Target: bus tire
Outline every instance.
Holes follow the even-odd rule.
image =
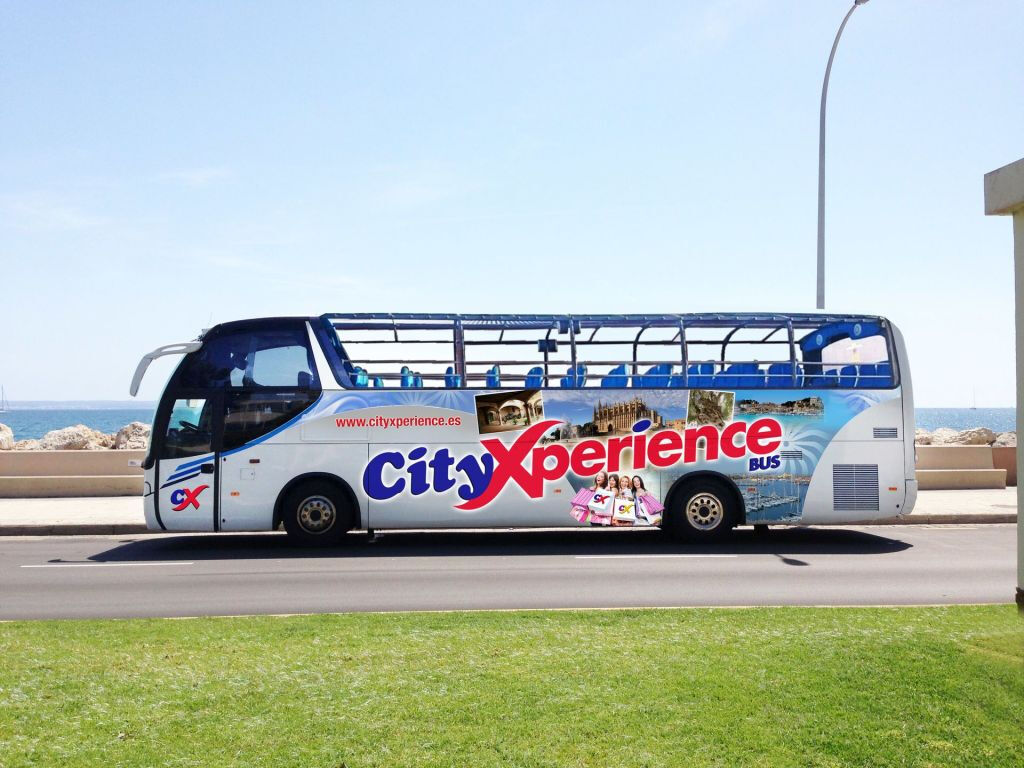
[[[726,483],[714,477],[702,477],[687,481],[674,491],[663,524],[664,530],[675,539],[695,543],[717,541],[727,536],[738,522],[739,512],[733,489]]]
[[[344,536],[353,526],[353,513],[347,496],[336,484],[320,479],[312,479],[300,483],[289,491],[283,499],[281,517],[289,538],[292,542],[304,546],[333,546],[339,544]]]

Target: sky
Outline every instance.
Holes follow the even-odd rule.
[[[358,311],[519,312],[809,311],[814,309],[818,111],[824,64],[848,3],[841,0],[714,0],[634,3],[568,2],[41,3],[3,0],[0,13],[0,378],[10,400],[124,399],[139,356],[159,345],[187,340],[214,323],[254,316]],[[1012,230],[1008,218],[983,216],[983,174],[1024,156],[1024,4],[1016,0],[873,0],[855,12],[839,46],[829,89],[827,187],[827,310],[886,315],[906,334],[917,406],[1008,406],[1014,403]],[[156,399],[173,363],[155,363],[139,397]]]

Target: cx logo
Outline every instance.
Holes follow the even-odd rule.
[[[180,511],[191,504],[196,510],[200,508],[198,496],[210,486],[202,485],[193,490],[185,488],[175,489],[170,496],[170,501],[173,506],[173,511]]]

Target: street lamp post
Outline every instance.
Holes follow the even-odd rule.
[[[837,32],[830,54],[825,72],[820,103],[819,136],[818,189],[817,244],[817,290],[816,303],[817,309],[824,309],[825,305],[824,269],[824,208],[825,186],[825,133],[827,93],[830,73],[834,57],[843,31],[852,14],[858,6],[865,4],[869,0],[855,0],[845,16]]]

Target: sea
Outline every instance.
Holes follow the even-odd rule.
[[[143,402],[126,404],[101,402],[93,404],[87,401],[70,403],[23,403],[13,402],[8,405],[8,410],[0,411],[0,423],[5,424],[13,430],[15,440],[38,439],[50,431],[79,424],[107,433],[115,433],[122,427],[134,421],[152,424],[156,403]]]
[[[0,413],[0,422],[12,428],[16,440],[40,438],[49,431],[79,424],[110,434],[133,421],[152,423],[156,403],[130,403],[88,402],[69,403],[11,403],[9,409]],[[962,430],[974,427],[986,427],[996,432],[1016,430],[1016,414],[1014,408],[918,408],[915,412],[917,427],[931,431],[940,427]]]

